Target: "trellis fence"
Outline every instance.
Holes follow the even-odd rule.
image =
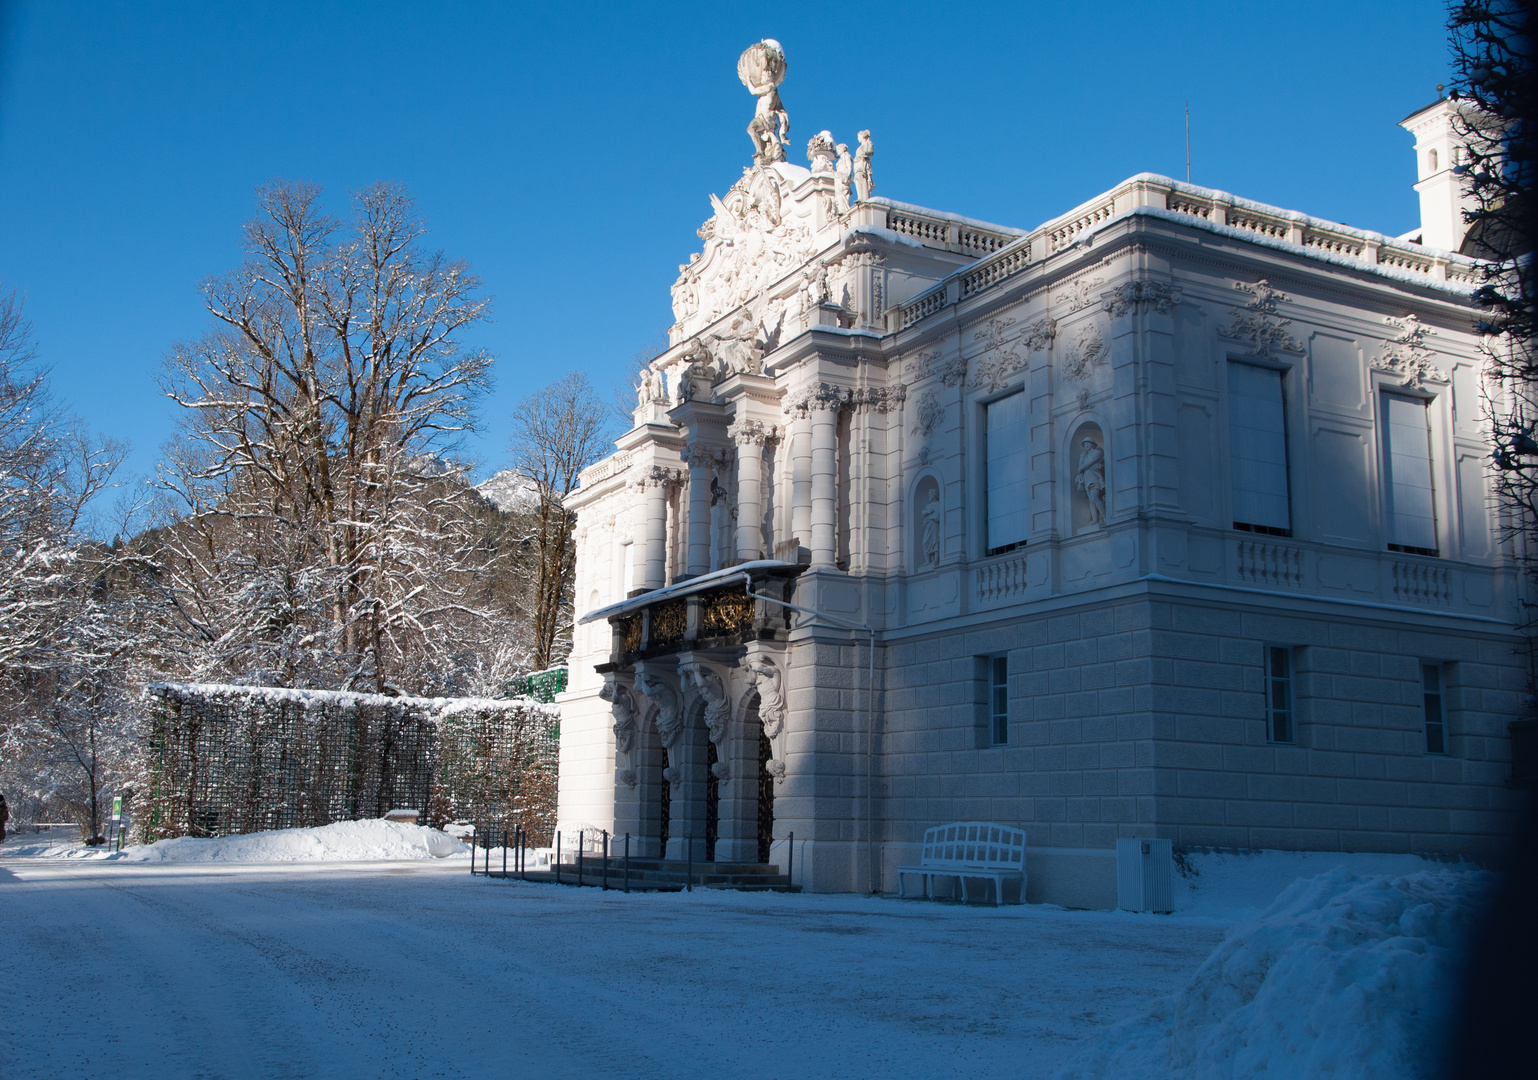
[[[555,817],[558,709],[531,699],[435,699],[209,684],[159,683],[146,688],[150,726],[144,778],[134,811],[138,827],[146,840],[186,835],[217,836],[381,817],[393,809],[415,809],[427,825],[466,820],[524,829],[533,842],[546,843]]]

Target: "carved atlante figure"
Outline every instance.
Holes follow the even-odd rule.
[[[862,130],[859,134],[859,143],[855,156],[853,171],[853,180],[857,202],[864,202],[869,200],[873,192],[871,161],[874,151],[870,130]]]
[[[841,143],[836,146],[837,156],[834,190],[838,212],[842,214],[848,213],[851,207],[851,185],[854,166],[854,161],[849,152],[848,145]]]
[[[783,50],[777,41],[766,39],[744,50],[738,61],[739,80],[758,98],[755,114],[747,129],[755,149],[754,161],[760,165],[786,161],[785,150],[788,144],[789,120],[776,90],[786,76],[787,65]]]
[[[922,527],[922,548],[925,563],[931,566],[938,566],[940,553],[940,537],[941,515],[938,492],[931,489],[925,505],[921,511]]]
[[[1080,442],[1083,449],[1078,462],[1075,488],[1084,492],[1090,510],[1091,524],[1103,525],[1106,517],[1105,496],[1105,476],[1104,453],[1094,439],[1086,437]]]

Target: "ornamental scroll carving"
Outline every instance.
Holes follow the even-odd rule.
[[[967,368],[966,360],[958,354],[947,361],[940,362],[941,352],[930,350],[922,353],[914,360],[912,379],[916,381],[938,376],[944,386],[949,387],[957,385],[965,379]]]
[[[728,435],[738,447],[761,446],[778,441],[780,431],[776,425],[749,418],[745,418],[737,421],[728,428]]]
[[[974,334],[974,340],[985,341],[985,351],[980,357],[974,373],[973,386],[991,392],[1003,389],[1012,376],[1024,368],[1030,353],[1049,348],[1056,336],[1057,324],[1055,319],[1045,316],[1029,324],[1017,339],[1008,344],[1005,339],[1007,328],[1016,321],[1012,318],[995,318]],[[1025,349],[1025,355],[1021,356],[1021,348]]]
[[[683,483],[686,475],[682,469],[654,464],[645,472],[633,481],[638,489],[658,487],[666,487]]]
[[[1292,321],[1280,316],[1278,303],[1291,299],[1287,295],[1273,289],[1264,278],[1252,284],[1236,282],[1234,288],[1249,295],[1250,299],[1243,307],[1231,309],[1232,321],[1228,327],[1220,331],[1224,336],[1247,345],[1253,355],[1272,359],[1276,352],[1303,352],[1303,345],[1285,329]]]
[[[1147,280],[1138,280],[1125,283],[1102,294],[1102,307],[1113,317],[1118,317],[1141,310],[1151,310],[1159,314],[1168,314],[1181,302],[1182,293],[1179,288],[1163,282]]]
[[[1387,317],[1385,321],[1398,334],[1384,345],[1378,364],[1380,368],[1405,376],[1404,385],[1422,387],[1427,379],[1446,382],[1447,374],[1432,362],[1433,351],[1425,340],[1433,331],[1422,323],[1413,313],[1402,319]]]
[[[1067,313],[1073,313],[1093,305],[1099,297],[1099,287],[1105,283],[1104,278],[1096,278],[1089,280],[1080,280],[1069,282],[1064,289],[1054,299],[1055,303],[1065,305]]]
[[[787,413],[799,418],[805,418],[813,411],[823,410],[836,412],[850,406],[850,391],[845,388],[819,382],[808,386],[792,394],[786,399],[785,408]]]
[[[889,387],[859,387],[850,392],[849,401],[852,407],[884,414],[898,409],[906,399],[906,386],[900,383]]]

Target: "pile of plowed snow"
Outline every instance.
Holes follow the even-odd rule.
[[[1444,1011],[1456,979],[1457,951],[1496,876],[1483,871],[1442,869],[1401,876],[1360,876],[1341,868],[1290,885],[1258,919],[1232,929],[1182,992],[1159,1000],[1146,1015],[1110,1028],[1056,1080],[1159,1077],[1174,1080],[1260,1077],[1411,1078],[1435,1072],[1438,1032],[1446,1030]]]
[[[337,822],[323,827],[289,829],[217,838],[180,837],[127,848],[106,858],[123,861],[182,863],[210,862],[255,863],[325,861],[427,860],[468,853],[468,847],[457,839],[427,827],[380,820]]]

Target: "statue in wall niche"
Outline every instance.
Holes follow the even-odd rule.
[[[854,160],[850,155],[848,145],[840,143],[836,146],[837,155],[834,190],[838,211],[841,215],[849,212],[851,208],[851,189],[854,167]]]
[[[830,131],[825,130],[816,134],[808,143],[807,152],[811,172],[815,174],[834,172],[837,149]]]
[[[871,161],[874,151],[870,130],[862,130],[859,134],[859,142],[853,166],[853,180],[857,201],[862,202],[868,201],[873,193],[873,182]]]
[[[938,568],[940,554],[941,509],[938,492],[931,488],[926,502],[921,512],[922,529],[921,546],[925,564]]]
[[[754,146],[754,159],[759,165],[785,161],[785,149],[788,144],[789,120],[778,94],[778,88],[784,80],[787,70],[786,59],[781,45],[772,39],[764,39],[745,50],[740,56],[737,67],[740,80],[757,98],[755,114],[747,129]]]
[[[1105,491],[1105,463],[1104,452],[1093,438],[1086,437],[1081,440],[1081,452],[1078,462],[1075,485],[1076,490],[1083,491],[1087,501],[1092,525],[1103,525],[1106,518]]]

